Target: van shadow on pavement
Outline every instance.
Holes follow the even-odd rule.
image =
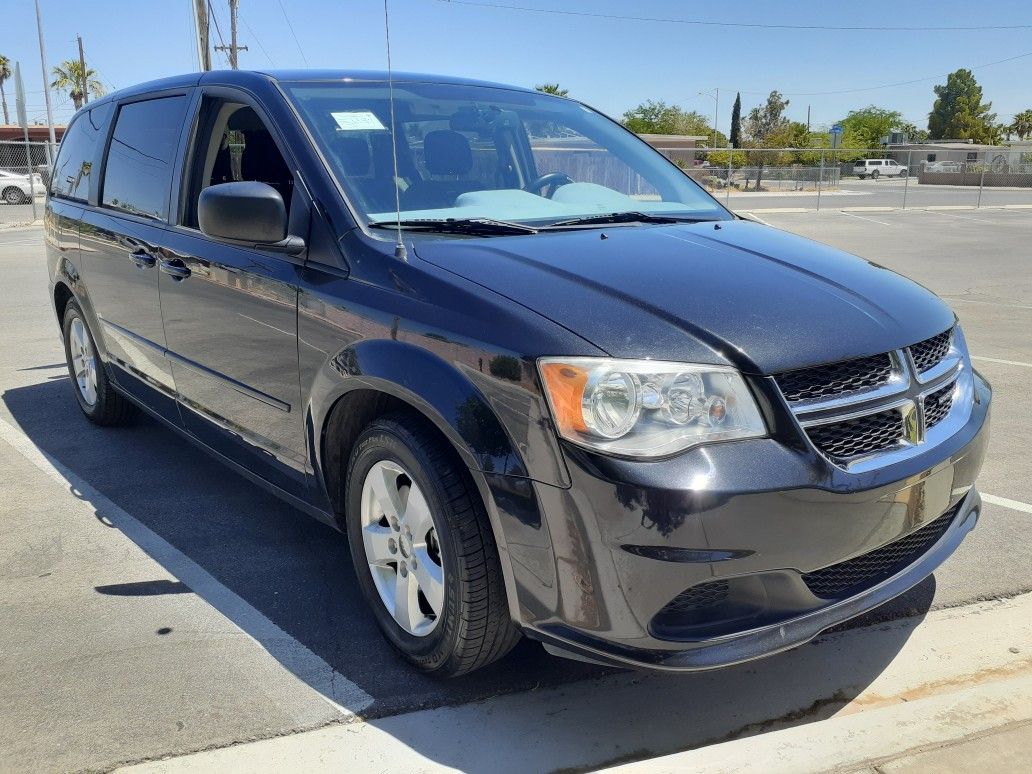
[[[152,419],[142,416],[127,428],[105,429],[93,426],[79,414],[67,380],[53,380],[7,391],[1,396],[17,426],[40,448],[169,543],[299,642],[372,696],[375,702],[360,715],[371,720],[426,707],[461,704],[493,696],[601,677],[614,671],[548,656],[538,644],[525,640],[504,660],[465,678],[446,682],[419,675],[394,655],[380,635],[357,589],[345,538],[231,472]],[[712,706],[697,706],[693,699],[703,687],[722,695],[722,717],[748,717],[773,687],[789,696],[801,680],[785,667],[795,655],[791,653],[718,672],[683,676],[643,676],[639,684],[642,692],[662,681],[667,689],[656,694],[675,706],[654,706],[655,715],[673,717],[688,727],[696,710],[715,718]],[[842,659],[840,685],[825,685],[829,713],[867,686],[895,656],[913,626],[889,627],[877,650],[856,659]],[[856,624],[927,612],[935,590],[932,578]],[[502,760],[520,761],[521,740],[500,733],[507,723],[503,713],[494,712],[485,730],[496,746],[492,772]],[[572,746],[588,744],[575,712],[551,718],[548,729],[559,739],[567,735]],[[416,736],[406,740],[413,748],[446,765],[457,754]],[[146,588],[97,588],[97,593],[136,594],[180,593],[183,589],[153,585]],[[577,689],[592,694],[592,704],[609,704],[609,681],[594,680]],[[614,728],[626,721],[622,712],[611,707]],[[591,735],[604,739],[608,729],[596,726]],[[819,709],[805,721],[821,716]],[[724,735],[742,727],[726,728]]]

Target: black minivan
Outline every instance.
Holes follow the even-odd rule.
[[[878,265],[733,215],[658,152],[610,119],[576,101],[513,87],[443,77],[357,72],[240,72],[180,76],[114,93],[77,113],[61,145],[49,193],[45,226],[52,295],[78,403],[94,424],[117,425],[143,409],[240,473],[346,533],[359,584],[387,640],[418,668],[439,675],[459,675],[498,659],[525,633],[556,654],[609,664],[696,671],[736,663],[792,647],[913,587],[951,554],[977,520],[981,502],[974,485],[987,445],[991,387],[974,371],[954,313],[932,293]]]

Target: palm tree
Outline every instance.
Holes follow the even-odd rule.
[[[9,59],[5,55],[0,55],[0,102],[2,105],[4,124],[9,124],[9,113],[3,86],[4,82],[12,76]]]
[[[1008,131],[1017,135],[1020,140],[1024,140],[1028,136],[1032,136],[1032,109],[1028,109],[1016,114],[1012,122],[1008,127]]]
[[[84,79],[81,63],[77,60],[68,60],[57,66],[53,67],[52,72],[55,79],[51,84],[51,88],[67,92],[73,101],[76,111],[81,107],[84,101],[84,95],[83,86],[84,82],[91,95],[95,97],[104,96],[105,89],[101,82],[96,78],[96,71],[87,67]]]
[[[548,83],[535,86],[537,91],[562,97],[567,97],[569,93],[567,89],[562,89],[558,83]]]

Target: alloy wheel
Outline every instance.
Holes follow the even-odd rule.
[[[96,357],[90,337],[81,318],[75,316],[69,327],[69,350],[77,388],[81,397],[86,404],[91,407],[96,404],[98,395],[97,366]]]
[[[443,561],[434,518],[426,499],[410,474],[400,465],[393,461],[381,460],[373,465],[363,481],[361,505],[361,525],[364,550],[374,584],[384,605],[397,624],[410,634],[422,637],[433,631],[442,616],[445,593]]]

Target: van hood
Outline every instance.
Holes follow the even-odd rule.
[[[818,243],[779,230],[740,220],[664,226],[630,226],[478,239],[420,239],[414,251],[418,257],[502,295],[560,324],[614,357],[658,359],[735,366],[744,371],[763,374],[880,353],[912,344],[941,332],[955,323],[952,311],[930,291],[874,263]]]

